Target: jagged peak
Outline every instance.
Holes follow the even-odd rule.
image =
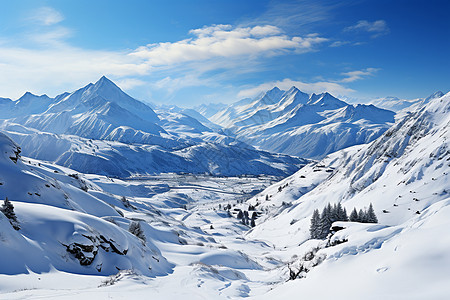
[[[280,96],[283,92],[282,90],[281,90],[276,86],[271,89],[265,92],[263,97],[265,96],[269,96],[271,98],[276,98]]]
[[[37,95],[32,93],[28,91],[24,93],[17,101],[23,100],[31,97],[36,98],[40,98],[51,99],[45,94],[41,95]]]
[[[110,87],[119,88],[113,81],[109,79],[105,76],[104,75],[93,85],[97,87],[102,87],[106,86]]]
[[[297,87],[293,86],[289,88],[286,93],[289,94],[298,93],[296,92],[301,92]]]
[[[425,101],[428,101],[435,98],[439,98],[445,95],[444,94],[442,91],[437,91],[435,92],[426,98]]]
[[[271,89],[267,91],[269,92],[277,92],[282,91],[276,86],[275,86]]]

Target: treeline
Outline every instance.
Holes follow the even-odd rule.
[[[346,210],[340,203],[332,205],[329,202],[323,209],[321,214],[318,209],[314,210],[312,218],[311,217],[310,234],[312,239],[325,239],[330,232],[330,228],[333,222],[340,221],[346,221],[368,223],[377,223],[378,221],[371,202],[369,208],[365,210],[360,209],[358,213],[355,207],[348,218]]]

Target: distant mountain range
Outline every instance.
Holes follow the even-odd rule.
[[[223,126],[226,133],[260,149],[302,157],[318,159],[338,150],[351,146],[370,142],[378,137],[393,124],[395,113],[391,111],[378,108],[373,105],[351,105],[344,102],[327,93],[308,95],[293,87],[287,91],[282,91],[276,87],[253,99],[244,99],[229,106],[219,111],[209,118],[209,120]]]
[[[430,100],[433,99],[442,97],[445,93],[438,91],[426,98],[419,98],[411,100],[401,99],[397,97],[387,97],[374,100],[372,103],[377,106],[382,108],[391,110],[397,112],[401,111],[406,109],[411,111],[416,109],[419,106],[429,103]]]
[[[302,159],[260,151],[221,132],[218,127],[194,111],[177,109],[158,109],[157,113],[147,105],[129,96],[106,77],[102,77],[94,84],[90,84],[71,93],[64,93],[53,98],[27,93],[17,100],[4,99],[0,100],[0,129],[22,146],[24,155],[40,159],[49,160],[85,173],[94,173],[115,176],[129,176],[135,174],[169,172],[209,173],[218,175],[265,174],[285,176],[292,173],[307,162]]]

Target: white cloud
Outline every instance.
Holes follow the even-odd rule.
[[[361,31],[368,32],[373,34],[372,37],[374,38],[389,33],[389,28],[384,20],[379,20],[372,22],[370,22],[366,20],[359,20],[356,25],[350,26],[345,28],[344,31]]]
[[[215,25],[189,31],[195,37],[172,43],[168,42],[164,43],[152,44],[136,49],[131,55],[144,59],[152,66],[169,65],[186,62],[207,60],[214,58],[230,58],[243,56],[274,55],[284,53],[287,51],[304,52],[313,51],[315,46],[328,40],[315,34],[302,37],[290,37],[281,33],[280,29],[274,26],[234,27],[230,25]]]
[[[347,95],[355,91],[351,89],[346,87],[345,87],[340,84],[335,82],[331,82],[323,81],[310,83],[289,79],[285,79],[281,81],[274,81],[261,84],[255,87],[244,89],[239,92],[238,95],[239,98],[254,97],[260,93],[268,90],[276,86],[282,90],[287,90],[293,86],[297,87],[300,90],[307,93],[317,93],[328,92],[336,96]]]
[[[148,83],[144,81],[139,79],[133,78],[127,78],[123,79],[120,79],[116,81],[117,85],[121,87],[123,89],[132,89],[139,86],[143,86],[147,84]]]
[[[266,26],[257,26],[253,27],[250,31],[250,34],[254,36],[265,36],[281,34],[281,30],[278,27],[269,25],[264,25]]]
[[[348,41],[337,41],[333,42],[330,46],[331,47],[339,47],[350,44],[350,42]]]
[[[30,19],[34,21],[39,23],[39,24],[48,26],[49,25],[53,25],[59,23],[64,20],[64,16],[58,11],[51,7],[41,7],[35,11],[31,14]]]
[[[23,92],[28,90],[37,93],[55,93],[67,90],[70,88],[77,88],[85,84],[90,81],[95,81],[103,74],[117,78],[122,77],[147,74],[149,70],[148,66],[135,61],[124,53],[118,52],[88,50],[72,47],[58,45],[60,46],[41,49],[30,49],[0,46],[0,89],[3,95],[14,98],[20,96]]]
[[[353,71],[347,72],[342,73],[343,76],[345,76],[345,78],[341,80],[340,81],[340,82],[347,83],[352,82],[363,79],[365,77],[374,75],[380,69],[376,68],[365,68],[367,69]]]
[[[220,82],[224,82],[243,73],[250,73],[260,70],[265,58],[269,56],[312,51],[319,45],[327,40],[315,34],[306,35],[302,37],[284,35],[280,28],[271,25],[240,27],[228,25],[213,25],[190,31],[192,38],[175,42],[152,44],[133,50],[94,50],[71,46],[67,40],[73,31],[58,24],[64,18],[54,10],[47,8],[34,16],[34,20],[49,26],[35,26],[20,38],[21,44],[17,45],[17,40],[0,40],[0,86],[1,96],[17,98],[27,91],[35,93],[48,93],[53,96],[60,92],[73,90],[89,82],[95,81],[102,75],[108,76],[119,83],[122,88],[131,89],[144,86],[145,82],[153,82],[147,86],[167,91],[168,95],[182,88],[193,86],[212,86],[225,87]],[[53,16],[50,12],[56,12]]]

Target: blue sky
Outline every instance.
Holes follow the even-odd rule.
[[[143,101],[187,106],[210,102],[232,102],[245,97],[251,97],[276,85],[285,90],[294,85],[307,93],[328,91],[335,95],[363,102],[375,97],[394,96],[409,99],[426,96],[438,90],[448,92],[450,75],[450,22],[448,17],[450,1],[379,0],[367,1],[265,1],[211,1],[87,1],[83,0],[27,1],[0,1],[0,96],[16,99],[26,91],[54,96],[65,91],[71,91],[106,75],[131,95]]]

